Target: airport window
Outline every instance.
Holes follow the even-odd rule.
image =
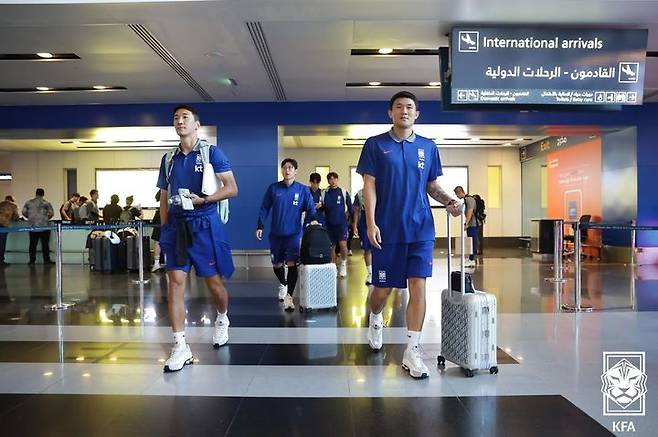
[[[468,194],[468,166],[443,166],[442,169],[443,175],[438,178],[438,181],[443,189],[447,192],[452,195],[456,186],[462,186]],[[441,206],[441,204],[430,197],[430,206],[435,207]]]
[[[99,192],[98,206],[101,208],[110,202],[111,195],[116,194],[120,197],[120,205],[125,205],[125,198],[132,194],[134,200],[134,204],[139,204],[143,207],[158,207],[155,196],[157,190],[156,185],[159,173],[158,169],[96,169],[96,188]],[[89,193],[80,193],[87,197]]]
[[[321,175],[320,189],[328,188],[327,175],[330,171],[330,167],[328,166],[316,166],[314,171]]]
[[[540,185],[541,183],[541,209],[548,209],[548,173],[546,165],[542,165],[540,170],[541,180]]]
[[[488,194],[485,200],[488,208],[501,208],[502,198],[502,166],[488,166],[487,172],[488,178]]]
[[[362,175],[358,174],[356,170],[358,167],[350,167],[350,189],[349,191],[352,201],[357,192],[363,188],[363,179]]]

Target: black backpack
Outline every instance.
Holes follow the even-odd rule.
[[[320,225],[310,225],[305,228],[301,244],[301,263],[307,265],[331,263],[331,242],[328,231]]]
[[[475,199],[476,207],[474,213],[475,217],[477,221],[478,225],[482,225],[486,219],[486,215],[485,211],[486,205],[484,200],[477,194],[471,196]]]

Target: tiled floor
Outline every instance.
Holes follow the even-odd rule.
[[[230,282],[230,344],[215,351],[210,344],[215,309],[195,277],[189,280],[187,338],[197,361],[179,374],[162,374],[162,361],[168,354],[171,335],[168,325],[165,277],[153,274],[151,283],[141,287],[131,283],[135,276],[95,274],[80,266],[64,266],[65,300],[78,303],[72,310],[54,313],[42,307],[54,301],[54,268],[16,265],[0,270],[0,422],[9,435],[239,435],[396,435],[599,436],[612,430],[613,420],[633,420],[636,435],[654,436],[658,421],[654,412],[658,396],[652,380],[658,373],[658,286],[658,275],[653,268],[611,264],[585,263],[583,273],[583,303],[595,306],[595,313],[575,315],[557,312],[560,303],[573,300],[572,280],[560,289],[542,279],[553,275],[549,264],[538,263],[519,250],[491,250],[473,275],[477,287],[496,294],[498,301],[499,375],[482,372],[469,380],[450,362],[444,371],[435,366],[440,349],[440,291],[447,280],[445,262],[437,251],[434,276],[428,283],[428,309],[422,342],[430,379],[413,381],[399,366],[406,339],[404,320],[407,291],[394,291],[385,309],[384,349],[372,354],[366,344],[367,297],[362,260],[358,253],[350,258],[348,279],[339,281],[339,312],[285,313],[275,297],[275,283],[270,269],[239,270]],[[604,351],[644,351],[648,384],[645,416],[604,417],[601,389],[602,355]]]

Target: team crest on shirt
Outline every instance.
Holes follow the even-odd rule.
[[[299,204],[299,193],[294,193],[294,198],[292,204],[296,206],[300,205]]]
[[[196,157],[196,162],[197,166],[198,164],[202,164],[202,159],[201,154],[198,154]]]
[[[425,166],[425,150],[420,148],[417,150],[418,154],[418,169],[419,169],[423,170]]]

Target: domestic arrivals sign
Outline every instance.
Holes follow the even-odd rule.
[[[452,30],[451,38],[452,104],[542,104],[571,105],[637,105],[642,104],[647,38],[647,30],[594,29],[510,28],[481,28],[459,27]]]

